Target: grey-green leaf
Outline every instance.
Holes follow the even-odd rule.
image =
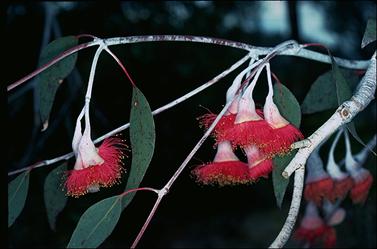
[[[65,162],[54,169],[49,173],[45,180],[44,187],[44,200],[46,208],[48,220],[51,229],[55,231],[56,229],[56,220],[59,213],[63,210],[66,205],[67,201],[67,197],[65,193],[62,189],[62,177],[64,173],[67,169],[67,163]]]
[[[315,82],[311,86],[301,106],[303,114],[310,114],[330,109],[336,109],[338,106],[337,89],[336,85],[333,80],[333,71],[328,71],[317,78]],[[359,80],[357,75],[351,70],[340,69],[340,72],[346,77],[349,87],[353,87],[357,84]]]
[[[133,93],[131,106],[130,123],[130,141],[132,149],[132,161],[131,168],[126,188],[126,190],[138,187],[144,176],[153,156],[155,143],[155,127],[153,118],[150,107],[145,97],[137,87],[133,87]],[[130,193],[122,199],[122,207],[125,208],[132,200],[135,194],[136,193]]]
[[[297,151],[294,151],[289,154],[282,157],[277,156],[273,158],[274,163],[274,167],[273,169],[272,176],[274,192],[276,199],[278,207],[281,208],[281,207],[287,187],[289,182],[289,178],[287,179],[282,176],[282,173],[288,164],[293,158]]]
[[[274,95],[273,99],[279,110],[281,115],[297,128],[300,127],[301,119],[301,111],[300,106],[296,98],[295,97],[287,87],[282,84],[279,83],[274,85]]]
[[[75,65],[77,58],[77,53],[75,53],[70,55],[58,62],[51,66],[41,73],[36,77],[37,85],[37,93],[39,97],[40,107],[40,112],[41,120],[43,124],[43,130],[47,129],[50,114],[57,90],[61,83],[64,78],[68,76],[73,69]],[[73,36],[66,36],[55,40],[48,44],[42,51],[39,62],[39,66],[42,66],[50,61],[63,52],[77,45],[78,39]]]
[[[8,184],[8,228],[12,225],[23,209],[27,197],[29,182],[29,175],[30,171],[28,170],[18,176]]]
[[[375,41],[376,39],[376,19],[369,19],[367,23],[367,26],[362,40],[361,47],[362,49],[370,43]]]
[[[100,201],[93,205],[88,209],[85,212],[81,217],[75,229],[67,247],[68,248],[95,248],[99,246],[111,233],[116,225],[120,217],[122,209],[121,208],[121,198],[118,196],[114,196]]]

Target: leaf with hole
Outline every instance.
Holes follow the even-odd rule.
[[[310,89],[305,97],[303,102],[301,106],[302,113],[306,114],[310,114],[331,109],[336,109],[338,106],[337,89],[336,85],[333,80],[333,72],[331,70],[319,76],[311,86]],[[358,82],[359,79],[355,71],[350,70],[340,69],[340,72],[347,78],[347,82],[351,84],[348,86],[354,88]]]
[[[89,208],[85,212],[81,217],[74,231],[67,247],[68,248],[95,248],[99,246],[111,233],[115,227],[120,217],[122,211],[121,204],[121,197],[117,196],[107,198],[96,203]]]
[[[155,143],[155,127],[153,118],[149,104],[145,97],[137,87],[133,87],[133,92],[130,119],[130,139],[132,150],[132,161],[131,168],[126,188],[126,190],[137,188],[142,180],[153,156]],[[136,193],[130,193],[122,199],[122,207],[125,208],[132,200],[135,194]]]
[[[30,171],[28,170],[18,176],[8,184],[8,227],[9,227],[13,224],[16,219],[20,214],[24,207],[28,192],[29,180],[29,175]]]
[[[289,178],[287,179],[282,176],[282,173],[288,164],[293,158],[297,152],[297,150],[293,152],[292,152],[288,155],[286,155],[282,157],[277,156],[273,159],[274,165],[272,176],[274,192],[277,204],[280,209],[281,207],[287,187],[289,183]]]
[[[279,110],[280,114],[292,124],[296,126],[297,128],[300,127],[301,119],[301,111],[300,106],[296,98],[295,97],[287,87],[282,84],[279,83],[274,85],[274,94],[273,99],[275,103]]]
[[[62,178],[64,173],[67,169],[67,163],[65,162],[54,169],[49,173],[45,180],[44,187],[44,200],[47,213],[48,221],[51,229],[54,231],[56,230],[56,221],[57,217],[66,205],[67,201],[67,197],[65,193],[62,188]]]
[[[40,105],[40,112],[41,120],[43,124],[43,130],[47,129],[50,114],[57,90],[61,83],[64,78],[68,76],[73,69],[75,65],[77,58],[77,53],[75,53],[70,55],[58,62],[54,64],[39,74],[36,78],[36,88],[39,100]],[[39,66],[43,66],[50,61],[63,52],[77,45],[79,40],[73,36],[66,36],[55,40],[48,44],[42,51],[39,62]]]
[[[367,23],[367,26],[362,40],[361,47],[362,48],[366,47],[369,44],[375,41],[376,39],[376,19],[369,19]]]

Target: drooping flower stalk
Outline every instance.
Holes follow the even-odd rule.
[[[362,165],[355,160],[352,155],[351,147],[347,130],[344,130],[345,141],[346,145],[346,152],[345,165],[348,172],[351,176],[354,182],[354,186],[351,190],[350,196],[354,204],[363,204],[366,200],[373,182],[373,178],[370,172],[366,169],[362,167]]]
[[[237,76],[234,80],[232,84],[228,89],[226,95],[226,103],[234,99],[231,105],[227,111],[215,127],[213,134],[215,138],[217,143],[227,139],[227,130],[231,128],[234,124],[238,108],[239,102],[241,95],[242,89],[240,89],[242,81],[242,78],[254,68],[259,65],[262,60],[258,60],[257,62],[253,63],[253,58],[249,66],[240,73]],[[217,114],[212,113],[208,113],[203,115],[198,118],[200,125],[207,129],[213,122],[216,118]]]
[[[78,117],[76,123],[72,146],[76,159],[74,169],[66,172],[66,177],[65,186],[67,190],[67,195],[78,197],[89,192],[98,192],[100,187],[109,187],[119,182],[121,174],[124,170],[122,166],[122,160],[124,156],[122,148],[125,146],[124,141],[116,137],[106,139],[97,150],[91,138],[91,129],[89,112],[90,100],[91,97],[95,70],[99,55],[102,50],[104,45],[101,45],[96,52],[93,61],[89,78],[88,87],[85,99],[85,105]],[[81,133],[81,120],[84,114],[85,116],[85,128],[83,133]]]
[[[232,147],[229,141],[223,141],[217,144],[217,151],[213,162],[201,165],[195,168],[192,172],[198,182],[204,184],[217,184],[220,186],[238,184],[242,184],[252,182],[248,175],[248,165],[240,161],[237,156],[233,153]]]
[[[320,146],[318,146],[312,153],[309,157],[306,164],[307,171],[307,175],[305,181],[304,197],[308,201],[313,201],[317,206],[321,205],[323,199],[331,199],[332,195],[333,185],[334,185],[332,180],[323,167],[323,163],[320,157],[319,152]]]
[[[255,145],[259,147],[264,147],[265,145],[266,137],[270,137],[271,128],[268,124],[257,112],[255,107],[255,103],[252,96],[254,88],[261,72],[265,66],[261,65],[252,81],[248,87],[247,87],[239,101],[238,110],[236,118],[233,127],[230,128],[227,133],[227,139],[231,141],[233,146],[237,146],[244,147],[251,145]]]
[[[343,130],[344,129],[340,129],[336,135],[334,140],[331,146],[328,157],[327,166],[326,166],[328,174],[330,175],[334,182],[334,186],[330,200],[334,201],[337,199],[344,199],[348,192],[352,188],[353,184],[353,181],[349,174],[342,172],[339,167],[334,158],[334,151],[337,143],[338,143],[340,135],[342,134]]]
[[[283,155],[287,153],[291,150],[290,147],[291,144],[299,140],[304,138],[301,132],[281,115],[276,105],[273,100],[273,87],[271,77],[270,64],[267,62],[266,66],[268,86],[268,94],[266,98],[263,110],[264,114],[264,118],[268,124],[272,127],[272,131],[267,137],[266,146],[262,146],[262,151],[266,154],[272,157],[276,155]]]

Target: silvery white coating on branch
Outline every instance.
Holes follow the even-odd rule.
[[[304,183],[304,179],[305,169],[304,167],[300,167],[295,171],[294,182],[294,187],[292,199],[290,208],[285,222],[281,230],[278,235],[273,242],[269,247],[270,248],[279,248],[283,247],[288,240],[295,224],[300,207],[301,200]]]
[[[304,166],[306,161],[310,154],[323,140],[327,138],[341,126],[351,121],[357,113],[363,110],[370,101],[374,98],[374,94],[376,87],[376,54],[374,54],[370,60],[370,64],[365,75],[361,80],[357,89],[357,90],[351,99],[346,101],[339,106],[333,115],[310,136],[307,139],[311,141],[311,146],[299,149],[295,156],[282,173],[283,177],[287,178],[298,168]],[[361,98],[367,98],[362,100]]]

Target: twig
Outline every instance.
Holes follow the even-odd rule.
[[[175,181],[181,173],[191,159],[204,142],[209,136],[218,122],[225,113],[232,102],[234,98],[233,96],[232,100],[227,103],[211,125],[189,154],[168,182],[160,191],[158,198],[155,203],[146,221],[143,226],[132,245],[131,248],[135,248],[145,231],[158,206],[162,199],[169,191],[171,186]]]
[[[293,195],[288,215],[284,224],[281,230],[278,235],[273,242],[269,247],[270,248],[279,248],[283,247],[288,240],[295,224],[300,207],[301,200],[304,183],[304,176],[305,168],[301,167],[295,171]]]
[[[237,68],[250,58],[251,54],[248,54],[245,56],[230,67],[209,81],[181,97],[153,111],[151,114],[156,115],[171,108],[180,103],[186,100],[207,88],[211,86],[226,76]],[[62,160],[67,160],[73,156],[73,152],[48,160],[43,161],[35,164],[34,168],[37,168],[55,163]],[[128,123],[117,128],[94,140],[94,143],[98,143],[111,136],[124,130],[128,128],[130,124]],[[28,169],[30,166],[21,169],[9,172],[8,175],[9,176],[22,172]]]
[[[82,49],[98,45],[102,42],[106,43],[109,46],[122,44],[126,44],[146,42],[168,41],[183,42],[193,42],[214,44],[236,48],[251,51],[255,54],[260,55],[266,55],[273,49],[266,47],[259,47],[239,42],[224,39],[208,37],[196,36],[174,35],[151,35],[149,36],[137,36],[119,37],[104,39],[97,39],[93,41],[75,46],[63,52],[45,65],[17,81],[8,85],[7,91],[9,91],[20,85],[45,70],[49,67],[73,53],[77,52]],[[293,50],[287,50],[280,54],[283,55],[288,55],[306,58],[312,60],[327,63],[331,63],[331,59],[328,55],[306,49],[300,46],[299,51]],[[368,67],[369,61],[361,60],[348,60],[336,57],[334,58],[338,65],[344,67],[352,69],[364,69]]]
[[[374,97],[374,95],[376,88],[376,52],[372,57],[368,68],[364,76],[361,80],[354,95],[352,96],[350,100],[346,101],[340,105],[332,116],[310,136],[307,139],[311,141],[311,146],[299,149],[295,156],[282,173],[283,177],[287,178],[298,168],[305,165],[307,159],[313,150],[325,139],[331,135],[341,126],[349,122],[361,111],[369,104]]]

